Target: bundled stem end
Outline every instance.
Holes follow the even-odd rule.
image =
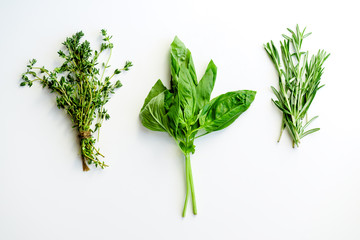
[[[82,158],[82,163],[83,171],[86,172],[90,170],[90,169],[87,164],[86,161],[85,157],[84,156],[83,154],[82,156],[81,160]]]
[[[84,139],[90,139],[92,137],[91,132],[92,131],[79,131],[80,144],[81,152],[81,156],[83,171],[86,172],[90,170],[90,169],[87,164],[87,159],[85,155],[83,147],[85,144],[83,142]]]

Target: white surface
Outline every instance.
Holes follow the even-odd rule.
[[[0,169],[0,240],[94,239],[173,239],[320,240],[360,240],[360,229],[359,92],[359,16],[355,1],[221,1],[64,1],[4,1],[0,2],[1,56],[0,104],[1,108]],[[213,59],[218,67],[218,76],[213,96],[232,90],[251,89],[258,91],[254,104],[229,128],[202,138],[196,142],[196,153],[191,157],[198,207],[198,216],[193,216],[189,208],[186,219],[181,218],[185,189],[183,158],[173,142],[166,134],[148,131],[139,122],[138,113],[148,92],[158,78],[169,84],[169,46],[176,34],[193,53],[198,76],[202,75],[209,60]],[[36,84],[32,89],[18,87],[20,76],[30,58],[37,58],[39,64],[53,67],[60,62],[57,53],[64,38],[82,29],[94,49],[99,42],[99,30],[105,27],[113,37],[115,46],[111,63],[121,65],[128,59],[133,61],[134,67],[125,75],[120,76],[124,84],[107,105],[111,118],[102,128],[100,146],[110,167],[105,170],[92,170],[86,173],[82,172],[76,136],[66,115],[55,107],[55,96]],[[292,150],[288,134],[277,144],[281,115],[270,100],[273,96],[269,86],[278,84],[274,68],[261,45],[270,40],[278,42],[287,27],[294,28],[297,23],[314,33],[303,46],[313,52],[321,47],[331,53],[322,80],[327,86],[320,91],[312,106],[310,115],[319,115],[313,126],[321,127],[321,131],[305,138],[299,149]]]

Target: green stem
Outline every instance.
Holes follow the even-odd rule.
[[[195,194],[193,180],[191,167],[190,158],[190,153],[186,153],[185,156],[185,163],[186,181],[186,193],[184,206],[182,216],[185,217],[186,213],[187,204],[188,204],[189,195],[191,194],[192,203],[193,209],[193,214],[195,215],[197,214],[197,210]]]
[[[192,200],[193,212],[194,215],[197,215],[197,210],[195,194],[193,181],[191,165],[190,160],[190,153],[188,159],[189,159],[188,166],[189,176],[191,191]]]
[[[112,49],[110,49],[110,53],[106,63],[103,70],[100,80],[100,82],[102,82],[104,75],[105,72],[108,67],[109,61],[111,57],[112,53]],[[105,83],[104,85],[98,92],[97,90],[98,95],[102,92],[105,86]],[[99,141],[100,133],[100,127],[98,130],[98,136],[97,141]],[[100,123],[101,125],[101,120],[98,115],[97,123]],[[102,105],[99,111],[97,112],[102,112],[103,110],[103,105]],[[109,79],[109,80],[113,77],[114,73]],[[109,40],[108,42],[110,43]]]
[[[284,113],[283,116],[281,126],[280,134],[277,142],[280,142],[282,135],[283,132],[286,127],[285,118]]]
[[[184,206],[182,214],[182,217],[185,217],[186,213],[187,206],[190,193],[190,184],[189,177],[188,164],[190,160],[189,155],[190,154],[186,154],[185,157],[185,164],[186,180],[186,193]]]
[[[110,53],[106,63],[103,70],[100,80],[100,82],[102,82],[104,75],[105,72],[108,67],[108,64],[112,54],[112,47],[110,50]],[[108,42],[110,43],[109,40]]]
[[[90,144],[93,148],[98,154],[99,155],[104,158],[105,156],[98,151],[100,150],[97,150],[95,146],[90,142]]]

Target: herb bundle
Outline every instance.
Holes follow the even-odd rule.
[[[298,24],[295,31],[288,28],[291,36],[283,35],[284,40],[280,41],[281,51],[281,58],[279,52],[272,41],[263,46],[274,64],[279,75],[279,90],[271,87],[277,99],[273,101],[283,114],[280,135],[278,141],[279,142],[284,129],[288,129],[293,141],[293,147],[298,147],[302,138],[312,133],[317,132],[321,128],[314,128],[307,131],[307,128],[318,116],[313,117],[312,119],[308,120],[307,112],[316,95],[317,91],[325,85],[320,85],[320,80],[324,70],[323,64],[329,56],[324,50],[319,50],[317,54],[310,57],[308,52],[304,52],[301,48],[304,39],[312,33],[305,33],[306,28],[300,32]]]
[[[186,196],[182,216],[185,216],[188,200],[191,194],[193,210],[193,214],[197,214],[197,210],[195,196],[193,179],[190,161],[190,155],[195,152],[194,140],[209,133],[223,129],[231,124],[245,111],[249,108],[255,97],[256,91],[245,90],[230,92],[221,95],[211,100],[210,96],[215,83],[217,72],[217,68],[211,59],[209,64],[202,79],[198,82],[191,53],[176,36],[171,45],[170,58],[171,56],[171,88],[167,89],[159,79],[154,85],[146,98],[140,113],[140,118],[143,125],[150,130],[156,131],[167,132],[175,141],[185,156],[186,189]]]
[[[35,59],[31,60],[27,66],[27,71],[22,74],[22,79],[21,86],[32,86],[34,82],[38,81],[44,88],[47,87],[53,92],[58,93],[56,99],[58,108],[66,110],[72,121],[73,127],[77,129],[79,134],[83,171],[90,170],[87,164],[93,164],[97,167],[103,168],[108,166],[98,158],[103,156],[95,146],[96,141],[92,134],[98,130],[98,140],[100,129],[104,120],[108,120],[110,116],[104,106],[109,100],[114,91],[122,86],[119,79],[114,84],[111,80],[123,71],[128,71],[133,64],[127,60],[123,68],[115,70],[110,76],[104,77],[106,70],[110,67],[109,62],[114,44],[110,41],[112,37],[108,35],[106,30],[101,30],[103,40],[99,51],[93,51],[90,47],[90,43],[86,40],[81,43],[81,38],[85,35],[81,31],[72,36],[67,38],[63,44],[66,48],[65,53],[61,50],[57,52],[64,61],[61,66],[51,71],[44,67],[35,66],[37,61]],[[109,55],[101,67],[97,67],[99,55],[109,50]],[[92,126],[95,119],[96,123]]]

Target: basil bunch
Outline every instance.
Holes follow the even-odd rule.
[[[220,130],[225,128],[235,121],[241,114],[247,110],[254,99],[256,92],[248,90],[243,90],[225,93],[211,100],[210,96],[215,83],[217,72],[217,68],[213,61],[209,63],[202,79],[198,82],[191,53],[176,36],[171,46],[170,57],[171,55],[171,88],[167,89],[159,79],[154,85],[146,98],[140,113],[140,118],[143,125],[150,130],[166,132],[173,138],[185,156],[186,182],[187,189],[182,217],[185,216],[189,196],[191,191],[193,209],[193,213],[197,214],[193,180],[190,161],[190,154],[195,152],[194,140],[211,132]]]

